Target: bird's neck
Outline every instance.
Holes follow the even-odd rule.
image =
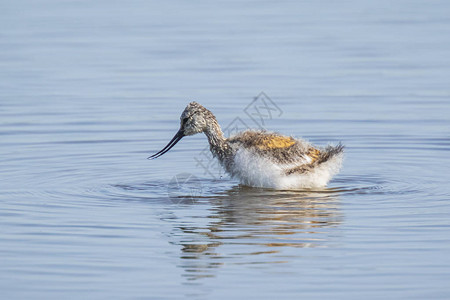
[[[206,136],[207,136],[212,154],[216,157],[222,162],[230,155],[231,149],[219,125],[215,119],[205,131]]]

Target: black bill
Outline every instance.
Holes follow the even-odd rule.
[[[160,156],[161,156],[167,152],[184,137],[184,133],[183,130],[180,129],[169,143],[161,150],[155,154],[147,158],[150,159],[154,159]]]

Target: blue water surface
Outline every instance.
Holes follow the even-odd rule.
[[[396,299],[450,299],[450,130],[450,1],[190,1],[23,1],[0,2],[0,287],[2,299]],[[205,136],[186,137],[163,157],[150,161],[145,158],[162,148],[177,131],[181,110],[194,99],[214,112],[226,134],[246,128],[264,128],[307,139],[320,147],[341,141],[347,146],[344,167],[326,189],[313,191],[276,191],[245,187],[226,176],[208,156]]]

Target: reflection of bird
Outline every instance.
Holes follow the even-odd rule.
[[[185,270],[184,277],[189,280],[195,280],[207,277],[214,277],[220,272],[219,268],[223,265],[232,263],[267,264],[291,263],[296,260],[296,256],[303,257],[308,254],[302,251],[289,251],[288,247],[302,248],[331,247],[338,241],[341,231],[340,226],[343,216],[341,211],[338,189],[322,189],[318,191],[284,191],[249,188],[244,186],[235,186],[231,189],[203,197],[201,201],[207,201],[211,207],[206,215],[201,211],[190,216],[189,222],[185,219],[174,223],[174,219],[170,218],[170,223],[174,225],[171,243],[181,246],[181,261],[179,265]]]
[[[314,147],[309,143],[303,140],[270,132],[262,131],[247,130],[229,138],[225,138],[215,116],[208,110],[196,102],[191,102],[185,109],[180,117],[181,123],[180,129],[170,142],[160,151],[148,158],[153,159],[166,153],[183,137],[203,132],[207,136],[213,156],[217,158],[228,173],[233,177],[239,179],[242,184],[250,186],[283,189],[308,188],[321,187],[325,186],[333,175],[337,173],[341,165],[343,156],[343,145],[331,146],[321,149]]]

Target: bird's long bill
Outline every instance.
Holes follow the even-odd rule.
[[[150,159],[154,159],[160,156],[161,156],[167,152],[184,137],[184,132],[180,129],[169,143],[161,150],[155,154],[147,158]]]

